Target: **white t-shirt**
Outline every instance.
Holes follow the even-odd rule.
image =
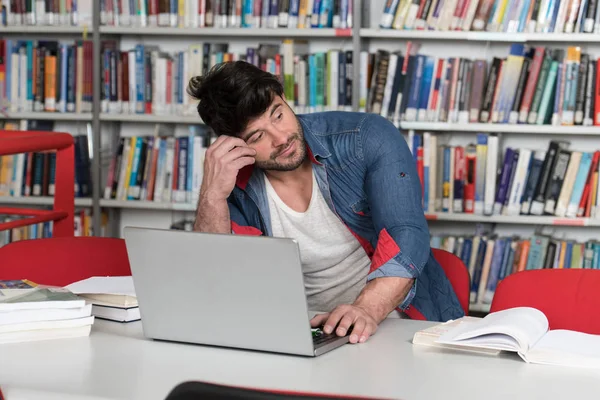
[[[329,312],[341,304],[352,304],[365,286],[370,266],[370,260],[363,247],[336,215],[331,211],[321,193],[313,172],[313,183],[311,200],[307,210],[303,212],[294,211],[281,200],[265,175],[266,190],[268,196],[273,236],[297,239],[299,245],[309,311]]]

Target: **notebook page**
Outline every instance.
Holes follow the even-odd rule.
[[[518,307],[489,314],[479,321],[463,324],[443,335],[438,339],[439,343],[475,346],[506,350],[526,352],[532,344],[536,343],[548,330],[548,321],[542,312],[533,308],[525,307]]]
[[[600,368],[600,335],[595,335],[567,330],[553,330],[544,335],[533,347],[530,351],[521,356],[527,361],[533,363],[559,365],[577,367],[583,367]]]

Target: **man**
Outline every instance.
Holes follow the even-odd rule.
[[[442,269],[433,257],[429,244],[430,237],[421,202],[421,188],[413,157],[400,133],[390,122],[375,114],[336,112],[296,115],[286,103],[280,81],[274,76],[242,61],[220,64],[204,76],[192,78],[187,92],[198,101],[199,116],[219,137],[206,152],[203,178],[194,229],[203,232],[247,234],[295,238],[299,243],[309,310],[324,312],[311,320],[312,327],[323,326],[324,331],[342,336],[349,334],[350,343],[364,342],[376,331],[379,323],[389,316],[443,321],[460,317],[463,313],[456,296]]]

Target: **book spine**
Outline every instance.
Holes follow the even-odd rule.
[[[517,153],[511,148],[507,148],[505,154],[498,190],[495,201],[494,205],[493,214],[498,215],[502,214],[502,210],[509,188],[513,163],[513,159]]]
[[[570,150],[560,149],[557,155],[557,160],[553,169],[545,195],[544,213],[548,215],[553,215],[555,211],[556,205],[564,180],[571,154]]]
[[[521,201],[521,209],[520,213],[523,215],[529,215],[535,189],[538,182],[540,178],[541,171],[543,166],[544,160],[546,153],[545,151],[534,151],[533,157],[527,181],[523,195]]]

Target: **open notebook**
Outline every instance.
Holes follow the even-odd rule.
[[[522,359],[529,363],[544,364],[577,367],[600,368],[600,335],[594,335],[568,330],[549,330],[549,324],[545,315],[540,311],[534,308],[524,307],[518,307],[489,314],[480,320],[466,321],[443,334],[436,341],[440,344],[451,345],[455,348],[464,347],[471,347],[493,349],[513,352],[517,352]]]

